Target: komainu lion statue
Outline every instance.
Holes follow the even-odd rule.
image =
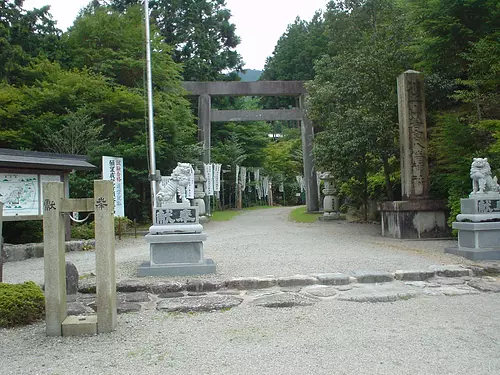
[[[177,195],[178,193],[183,203],[188,203],[189,201],[182,193],[189,184],[192,167],[190,163],[182,163],[178,162],[177,167],[173,171],[170,177],[166,183],[160,183],[160,190],[156,196],[157,202],[159,207],[163,206],[166,203],[177,203]]]
[[[487,158],[473,158],[470,171],[470,177],[473,183],[473,190],[471,194],[483,194],[491,192],[500,192],[500,187],[497,181],[497,177],[492,177],[491,167],[488,162]]]

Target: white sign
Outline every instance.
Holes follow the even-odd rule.
[[[213,175],[214,183],[214,191],[216,192],[220,192],[221,188],[221,164],[214,164],[214,177]]]
[[[114,186],[115,216],[120,217],[125,216],[124,211],[124,197],[123,174],[123,158],[104,156],[102,158],[102,179],[112,181]]]
[[[214,194],[214,189],[213,168],[213,164],[204,164],[204,169],[206,181],[205,184],[206,184],[206,188],[205,190],[207,195],[209,196],[213,196]]]
[[[35,174],[0,174],[0,199],[4,204],[3,212],[4,216],[29,215],[40,215],[39,206],[39,176]]]

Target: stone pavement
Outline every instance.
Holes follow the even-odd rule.
[[[118,314],[155,308],[162,311],[184,313],[206,311],[226,310],[241,305],[277,308],[281,307],[308,306],[326,300],[333,300],[357,302],[391,302],[429,296],[457,296],[484,293],[500,293],[500,267],[475,267],[452,266],[432,266],[428,269],[407,271],[400,270],[393,273],[372,271],[356,271],[350,275],[339,273],[304,275],[297,275],[286,277],[261,277],[235,278],[221,282],[215,282],[208,280],[196,280],[187,282],[146,280],[127,280],[117,283],[118,299]],[[79,288],[79,294],[69,297],[68,308],[68,315],[84,315],[95,314],[95,281],[87,278]]]

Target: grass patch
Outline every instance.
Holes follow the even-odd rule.
[[[264,205],[262,206],[255,206],[244,208],[242,209],[244,210],[235,210],[237,209],[230,210],[218,211],[214,211],[211,216],[210,219],[214,221],[228,221],[232,219],[234,217],[240,214],[244,211],[248,211],[261,209],[272,208],[272,206]]]
[[[321,215],[321,214],[318,213],[312,214],[307,213],[307,209],[305,206],[301,206],[291,211],[289,215],[289,220],[292,221],[302,223],[309,223],[316,222]]]
[[[263,206],[253,206],[242,209],[246,211],[262,209],[273,208],[273,206],[265,205],[261,205]]]
[[[227,210],[225,211],[217,211],[213,212],[211,218],[210,216],[210,220],[215,221],[228,221],[232,219],[235,216],[239,215],[242,211],[236,210]]]

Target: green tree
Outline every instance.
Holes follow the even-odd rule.
[[[330,42],[328,52],[316,65],[316,77],[307,87],[310,94],[310,116],[315,123],[321,124],[325,130],[317,135],[315,142],[315,154],[318,165],[321,169],[334,171],[339,179],[360,181],[363,188],[363,200],[365,208],[369,194],[368,189],[369,176],[383,167],[385,186],[385,198],[393,200],[392,171],[389,161],[398,151],[396,140],[398,135],[397,104],[395,77],[407,68],[412,56],[404,50],[411,37],[408,32],[404,9],[396,2],[391,0],[369,0],[347,7],[341,4],[337,6],[331,5],[325,17]]]
[[[152,11],[151,16],[154,20],[163,39],[164,43],[173,47],[172,55],[175,62],[184,64],[183,77],[185,81],[212,81],[221,79],[226,71],[242,70],[242,61],[240,55],[234,50],[241,41],[236,34],[236,26],[230,22],[231,13],[226,7],[225,0],[151,0],[149,4]],[[130,5],[138,4],[139,0],[111,0],[111,5],[121,11],[128,9]],[[237,75],[232,75],[233,81]]]
[[[9,83],[20,83],[23,79],[19,76],[21,68],[27,66],[31,59],[41,54],[51,59],[55,59],[58,55],[60,30],[56,28],[49,11],[49,7],[47,6],[29,11],[25,11],[22,7],[24,2],[23,0],[0,0],[0,80]]]

